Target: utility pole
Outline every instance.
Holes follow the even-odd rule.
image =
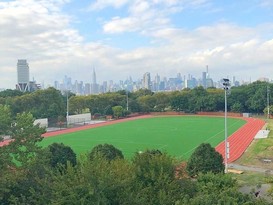
[[[129,108],[128,95],[128,87],[126,85],[126,109],[128,112]]]

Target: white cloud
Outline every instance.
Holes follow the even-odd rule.
[[[135,1],[135,3],[131,6],[129,11],[134,15],[143,14],[149,10],[150,6],[150,4],[146,1]]]
[[[149,71],[155,75],[159,69],[161,73],[168,76],[172,73],[180,72],[186,75],[192,74],[198,77],[207,64],[209,65],[211,73],[213,73],[215,78],[234,75],[248,78],[255,76],[273,76],[269,69],[273,64],[273,55],[272,38],[268,40],[263,39],[263,31],[262,27],[250,28],[244,28],[231,24],[223,23],[210,26],[197,28],[196,30],[164,29],[160,30],[154,34],[154,37],[165,40],[164,44],[155,48],[146,48],[138,49],[119,55],[120,59],[124,62],[142,68],[142,72]]]
[[[103,31],[107,33],[117,33],[130,32],[135,31],[133,32],[147,33],[144,31],[152,30],[160,28],[170,26],[170,20],[169,15],[175,13],[182,11],[185,8],[196,8],[206,4],[209,0],[194,0],[196,1],[188,0],[181,1],[175,0],[131,0],[133,1],[127,2],[128,6],[128,16],[124,17],[117,16],[109,20],[106,20],[103,26]]]
[[[260,0],[260,5],[263,7],[273,7],[273,0]]]
[[[104,31],[108,33],[121,33],[127,31],[127,32],[136,31],[137,27],[138,29],[138,24],[139,24],[142,22],[136,18],[132,17],[122,18],[118,17],[114,17],[111,22],[108,23],[104,25]]]
[[[103,9],[107,7],[110,7],[119,8],[125,5],[129,2],[131,1],[129,0],[96,0],[96,2],[92,3],[90,7],[91,10],[99,10]]]

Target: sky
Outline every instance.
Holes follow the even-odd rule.
[[[178,72],[186,76],[190,74],[197,78],[201,78],[201,73],[205,71],[208,64],[210,76],[216,80],[222,78],[235,76],[238,81],[256,80],[262,77],[273,79],[273,0],[92,0],[0,0],[0,88],[9,88],[14,89],[17,82],[17,59],[27,59],[30,69],[30,78],[46,85],[53,84],[55,80],[62,81],[65,75],[69,76],[74,80],[83,81],[87,83],[91,83],[93,68],[96,72],[97,82],[125,80],[130,76],[135,80],[142,78],[144,72],[150,72],[152,79],[157,74],[168,77],[175,77]]]

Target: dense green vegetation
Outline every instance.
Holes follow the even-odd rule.
[[[108,93],[96,95],[82,96],[76,96],[70,92],[63,95],[60,91],[50,88],[43,90],[39,90],[33,93],[24,93],[14,90],[8,90],[0,92],[0,104],[9,106],[12,112],[12,116],[15,117],[17,113],[26,112],[31,112],[35,118],[51,118],[60,119],[65,116],[66,110],[66,96],[68,93],[69,103],[69,114],[77,114],[85,112],[89,110],[93,116],[98,116],[113,115],[118,118],[130,113],[141,112],[145,113],[154,111],[161,112],[169,110],[193,113],[201,111],[224,111],[224,90],[222,89],[197,87],[193,89],[185,89],[181,91],[165,92],[154,93],[149,90],[142,89],[132,93],[128,92],[128,97],[129,111],[126,110],[127,104],[127,95],[125,90],[112,93]],[[270,96],[273,96],[273,85],[265,82],[258,81],[248,85],[244,85],[237,87],[232,87],[228,99],[228,111],[237,112],[263,113],[267,105],[267,86],[270,86]],[[272,115],[273,108],[269,109]]]
[[[13,205],[17,204],[24,205],[73,204],[77,205],[102,204],[132,204],[163,205],[174,204],[178,205],[217,204],[242,204],[248,205],[269,204],[260,198],[256,198],[252,195],[243,194],[239,192],[236,180],[230,176],[222,174],[221,167],[223,162],[214,165],[208,170],[207,166],[209,162],[217,160],[216,151],[208,144],[203,144],[198,147],[191,158],[199,158],[204,155],[209,157],[203,158],[203,165],[198,164],[199,168],[197,176],[194,180],[186,174],[192,169],[181,166],[181,163],[168,154],[155,149],[145,150],[141,153],[135,153],[132,160],[124,159],[121,151],[110,145],[99,145],[90,150],[75,161],[76,157],[71,148],[62,144],[54,144],[49,147],[42,148],[39,144],[42,139],[41,135],[45,130],[33,124],[35,118],[29,113],[18,114],[9,127],[4,123],[0,124],[3,133],[10,133],[13,140],[9,145],[0,147],[0,204],[7,205]],[[0,106],[1,109],[8,109],[5,115],[9,116],[10,112],[7,107]],[[219,167],[218,171],[214,171],[214,167]]]
[[[203,142],[210,143],[213,147],[219,144],[224,138],[224,118],[220,117],[190,116],[166,116],[164,117],[156,117],[129,121],[97,128],[59,135],[52,138],[47,138],[43,140],[42,145],[46,146],[55,142],[62,143],[69,146],[78,154],[85,153],[97,144],[108,143],[112,144],[121,150],[124,154],[126,158],[130,158],[138,151],[143,151],[148,148],[151,149],[158,149],[162,151],[166,151],[173,156],[182,159],[187,159],[198,145]],[[236,118],[228,118],[228,134],[230,135],[243,125],[246,121]]]

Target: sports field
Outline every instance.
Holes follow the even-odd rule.
[[[224,118],[220,117],[187,116],[165,116],[163,117],[154,117],[150,118],[133,120],[105,126],[60,135],[46,138],[42,141],[42,145],[46,146],[55,142],[62,143],[71,147],[77,154],[79,157],[79,154],[89,152],[95,145],[105,143],[112,144],[121,150],[127,159],[133,156],[135,152],[143,151],[147,149],[158,149],[166,152],[180,159],[187,159],[198,145],[203,142],[207,142],[214,146],[218,145],[222,141],[224,140]],[[228,118],[228,135],[232,134],[239,128],[246,123],[244,120],[235,118]]]

